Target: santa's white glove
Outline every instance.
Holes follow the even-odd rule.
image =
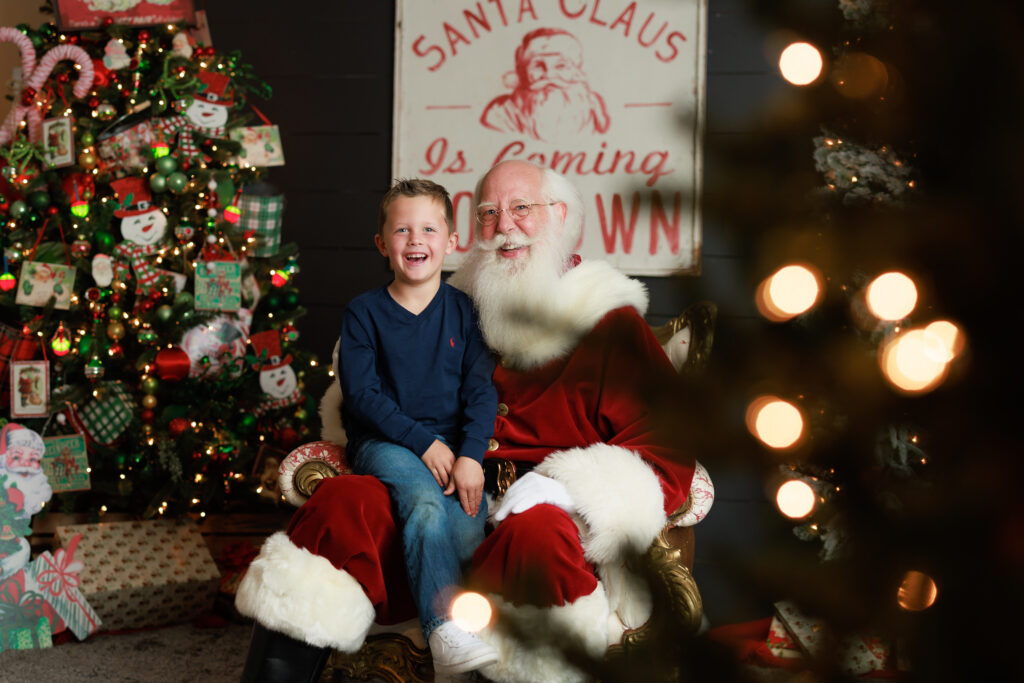
[[[518,479],[506,492],[492,518],[494,524],[501,523],[507,516],[520,513],[536,505],[547,504],[554,505],[571,515],[577,509],[565,486],[556,480],[536,473],[531,472]]]

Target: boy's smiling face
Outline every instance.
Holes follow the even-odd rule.
[[[397,282],[406,285],[424,284],[435,280],[439,281],[445,255],[453,251],[457,243],[457,235],[449,232],[445,214],[445,207],[440,201],[426,196],[399,196],[387,207],[387,218],[379,234],[375,236],[375,243],[382,255],[388,258]]]

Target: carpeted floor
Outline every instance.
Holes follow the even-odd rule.
[[[240,681],[252,626],[229,622],[219,626],[202,628],[189,624],[125,633],[92,636],[84,642],[71,641],[47,649],[0,652],[0,683],[26,683],[102,681],[106,683],[203,683],[235,682]]]

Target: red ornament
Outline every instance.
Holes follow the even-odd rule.
[[[299,443],[300,437],[296,429],[289,426],[278,430],[277,435],[277,443],[284,451],[289,451],[296,447]]]
[[[168,426],[168,433],[173,437],[177,437],[184,433],[190,427],[190,422],[185,418],[179,417],[171,420]]]
[[[150,409],[143,409],[140,413],[140,418],[143,423],[148,424],[152,423],[155,417],[155,412]]]
[[[154,360],[155,371],[160,380],[175,382],[179,381],[187,376],[190,368],[191,362],[187,353],[181,347],[171,347],[158,352]]]
[[[140,30],[137,35],[138,39],[141,41],[148,41],[150,37],[149,31],[145,30]]]
[[[22,92],[21,99],[21,104],[24,106],[31,106],[37,94],[36,89],[30,86],[26,86]]]

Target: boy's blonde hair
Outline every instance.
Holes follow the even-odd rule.
[[[445,217],[448,233],[451,234],[453,230],[453,206],[451,198],[447,190],[439,184],[427,179],[412,178],[414,179],[398,179],[385,194],[380,203],[378,218],[378,233],[381,233],[387,218],[387,211],[390,205],[400,196],[409,197],[425,196],[441,202],[444,207]]]

